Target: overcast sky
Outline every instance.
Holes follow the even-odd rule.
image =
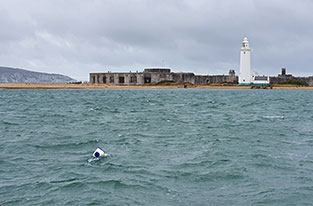
[[[307,0],[0,0],[0,65],[27,69],[35,71],[64,74],[80,80],[88,80],[90,72],[123,71],[141,71],[146,67],[169,67],[175,72],[185,71],[200,74],[227,74],[229,69],[235,69],[239,75],[239,59],[241,44],[244,36],[248,36],[252,53],[252,70],[264,75],[277,75],[283,66],[287,68],[287,73],[291,73],[297,76],[306,75],[313,75],[313,0]]]

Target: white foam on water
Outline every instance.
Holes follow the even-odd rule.
[[[264,119],[283,119],[286,117],[282,116],[278,116],[272,115],[274,116],[263,116]]]
[[[90,163],[98,161],[104,158],[107,158],[111,156],[110,154],[106,153],[105,154],[99,157],[93,157],[88,159],[88,163]]]

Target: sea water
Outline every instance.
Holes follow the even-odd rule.
[[[201,90],[194,89],[178,90],[166,89],[162,90],[0,90],[0,205],[184,205],[311,205],[313,201],[313,91],[295,90]],[[99,145],[109,156],[105,158],[93,158],[92,154]]]

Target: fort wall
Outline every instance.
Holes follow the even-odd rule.
[[[151,69],[145,69],[144,72],[113,73],[112,72],[102,73],[90,73],[90,83],[95,84],[100,84],[123,85],[141,85],[157,83],[164,81],[169,81],[181,83],[189,83],[197,85],[220,84],[224,83],[237,84],[238,82],[238,76],[236,76],[234,70],[230,70],[228,75],[196,75],[193,73],[182,73],[184,72],[177,73],[171,72],[170,69],[153,68]],[[290,80],[297,80],[302,81],[307,83],[311,86],[313,86],[313,76],[307,77],[295,77],[290,74],[286,74],[286,69],[282,68],[282,73],[277,76],[268,77],[270,84],[278,84],[286,82]]]
[[[297,80],[305,82],[309,84],[309,86],[313,86],[313,76],[307,77],[301,77],[285,76],[279,76],[277,77],[272,77],[268,78],[270,79],[270,84],[278,84],[286,82],[290,80]]]
[[[306,82],[309,86],[313,86],[313,76],[305,77],[295,77],[291,74],[287,74],[286,72],[286,68],[282,68],[281,70],[281,74],[278,74],[278,76],[270,77],[269,76],[270,82],[270,84],[280,84],[286,82],[290,80],[296,80]]]
[[[113,73],[109,72],[105,73],[90,73],[90,83],[95,84],[102,84],[125,85],[141,85],[154,83],[158,83],[164,81],[171,81],[180,83],[203,84],[226,83],[238,83],[238,78],[235,74],[234,70],[230,70],[229,75],[196,75],[193,73],[178,73],[170,72],[170,69],[152,68],[154,69],[145,69],[144,72],[140,72],[132,73],[133,72],[125,73]]]

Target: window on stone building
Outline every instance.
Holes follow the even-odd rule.
[[[110,76],[110,83],[114,83],[114,77],[112,76]]]
[[[137,83],[137,77],[135,76],[131,76],[130,81],[130,83]]]

